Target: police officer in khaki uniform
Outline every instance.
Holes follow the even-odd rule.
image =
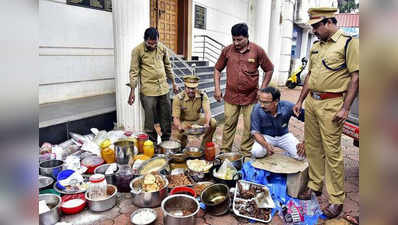
[[[323,211],[328,218],[336,217],[341,213],[345,197],[344,188],[344,161],[341,146],[341,137],[344,122],[348,116],[351,105],[358,92],[359,80],[359,40],[343,34],[336,26],[337,22],[335,18],[336,8],[312,8],[308,11],[310,18],[309,23],[313,29],[313,33],[318,37],[319,41],[314,42],[310,52],[309,71],[299,98],[293,109],[297,116],[305,98],[305,104],[306,116],[304,125],[305,139],[305,151],[309,164],[309,181],[306,190],[298,196],[302,199],[309,199],[313,191],[319,197],[322,193],[323,182],[325,182],[326,188],[329,195],[329,205]]]
[[[177,129],[175,136],[180,141],[183,149],[187,144],[187,136],[183,134],[184,130],[194,125],[200,125],[205,127],[206,129],[204,136],[202,140],[201,147],[204,148],[205,144],[212,141],[213,136],[216,129],[216,121],[213,117],[211,119],[210,104],[207,94],[203,92],[198,89],[199,82],[199,78],[193,75],[184,76],[185,90],[177,95],[173,98],[172,113],[174,125]],[[202,108],[204,113],[205,114],[200,113]]]

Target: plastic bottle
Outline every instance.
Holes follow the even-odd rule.
[[[139,153],[144,153],[143,148],[145,140],[146,142],[149,138],[149,136],[145,134],[139,134],[137,137],[137,146]]]
[[[107,164],[108,163],[114,163],[115,161],[115,151],[110,148],[111,144],[111,141],[109,139],[105,139],[100,145],[101,149],[101,156]]]
[[[144,142],[143,147],[144,155],[148,156],[148,157],[152,158],[154,154],[154,145],[152,141],[148,140]]]
[[[207,142],[206,144],[205,153],[204,151],[205,155],[205,160],[210,161],[214,161],[215,159],[215,153],[216,151],[215,146],[213,142]]]

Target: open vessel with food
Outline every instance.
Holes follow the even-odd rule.
[[[195,160],[187,160],[187,162],[186,163],[189,170],[189,174],[195,182],[203,181],[204,180],[209,179],[211,178],[211,174],[210,169],[211,169],[213,165],[214,164],[210,162],[205,160],[193,159]]]
[[[237,182],[234,196],[233,205],[233,210],[236,215],[249,219],[251,219],[262,222],[268,223],[272,220],[271,213],[272,209],[275,205],[270,195],[270,193],[267,187],[263,185],[241,180]]]
[[[166,176],[159,174],[154,174],[150,173],[152,174],[147,174],[133,179],[130,183],[131,193],[133,201],[133,204],[139,207],[156,207],[160,206],[161,202],[168,194],[167,190],[168,182]]]

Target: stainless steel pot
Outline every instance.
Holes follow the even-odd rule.
[[[169,196],[162,201],[161,206],[163,213],[163,221],[165,225],[195,225],[195,216],[199,211],[200,207],[199,206],[199,202],[194,198],[190,196],[181,194],[178,194]],[[183,211],[191,213],[183,215]]]
[[[188,155],[189,158],[194,158],[192,159],[201,158],[204,154],[204,153],[203,149],[197,147],[191,146],[184,148],[184,153]]]
[[[230,203],[229,190],[228,186],[224,184],[214,184],[212,185],[207,187],[202,191],[201,196],[201,200],[206,206],[206,212],[208,212],[212,215],[222,215],[228,212],[229,210]]]
[[[99,166],[94,170],[94,174],[104,174],[107,182],[107,184],[111,184],[116,185],[116,179],[115,174],[116,174],[118,170],[118,166],[115,172],[111,174],[105,174],[106,171],[111,164],[104,164],[100,166]]]
[[[52,225],[56,223],[60,220],[61,209],[60,206],[62,202],[62,200],[60,196],[53,194],[40,194],[39,197],[39,201],[40,201],[44,200],[51,210],[45,213],[39,214],[39,224],[42,225]]]
[[[85,193],[85,197],[87,200],[89,209],[96,212],[100,212],[108,210],[114,207],[116,203],[117,193],[117,188],[115,185],[109,184],[107,186],[107,191],[108,197],[102,200],[94,200],[89,197],[89,193],[87,192]]]
[[[53,188],[52,187],[54,180],[52,177],[42,176],[39,175],[39,191],[43,191],[42,190]]]
[[[39,170],[40,174],[44,176],[47,176],[52,177],[55,179],[56,179],[59,172],[63,170],[63,168],[64,162],[61,160],[48,160],[40,163]]]
[[[166,154],[181,153],[181,146],[180,142],[171,140],[167,141],[164,141],[159,144],[159,145],[161,149],[161,154]]]
[[[130,183],[130,187],[131,191],[132,199],[133,204],[139,207],[143,208],[147,208],[147,207],[151,208],[160,206],[163,199],[167,197],[168,193],[167,189],[168,183],[166,176],[162,175],[160,175],[165,183],[164,187],[159,190],[160,191],[152,192],[144,192],[143,190],[139,190],[135,188],[133,188],[137,185],[133,185],[137,182],[143,182],[144,176],[144,175],[133,179]]]
[[[117,164],[128,164],[129,160],[134,156],[134,141],[126,139],[125,140],[121,140],[114,143],[115,153],[115,159]]]
[[[216,156],[215,163],[216,165],[220,165],[223,163],[225,159],[228,159],[233,165],[237,170],[241,170],[243,164],[246,157],[247,156],[242,156],[244,155],[239,152],[229,152],[227,153],[222,153]]]

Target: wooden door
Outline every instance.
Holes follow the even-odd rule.
[[[168,47],[177,53],[178,47],[178,0],[151,0],[150,3],[151,12],[151,16],[150,23],[152,27],[157,27],[159,34],[159,40]]]

